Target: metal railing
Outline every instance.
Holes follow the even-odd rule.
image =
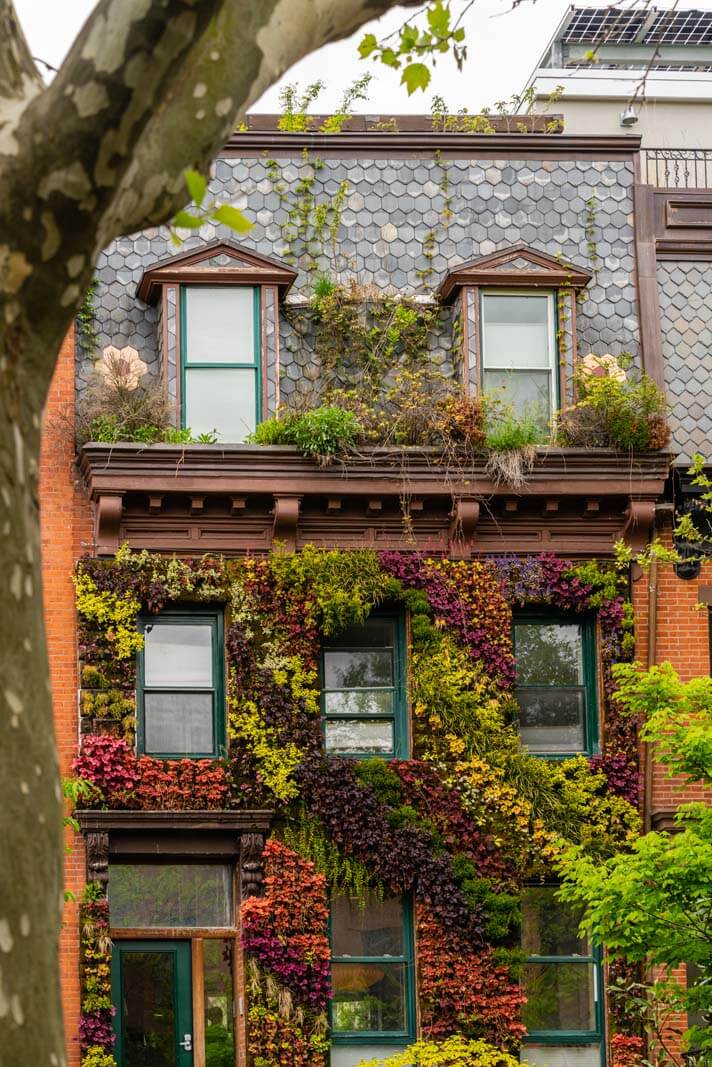
[[[661,188],[688,189],[712,189],[712,149],[645,148],[641,151],[643,179],[648,184]]]

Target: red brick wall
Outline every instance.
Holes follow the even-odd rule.
[[[72,329],[61,347],[44,414],[39,487],[43,569],[43,594],[53,697],[55,725],[62,774],[67,775],[76,752],[78,731],[77,698],[77,647],[72,576],[76,559],[91,546],[91,518],[89,505],[76,476],[74,465],[74,334]],[[69,1067],[77,1067],[80,1061],[77,1038],[79,1009],[77,904],[67,904],[60,944],[60,962]],[[65,858],[65,885],[78,896],[85,881],[81,840],[68,831],[67,842],[73,849]]]
[[[712,561],[703,563],[699,577],[691,580],[680,579],[671,565],[659,565],[656,578],[645,572],[633,584],[633,598],[636,615],[636,657],[643,662],[647,662],[648,648],[648,598],[651,581],[657,582],[657,610],[655,663],[670,662],[684,681],[710,673],[709,609],[698,607],[701,585],[712,585]],[[712,791],[697,784],[687,785],[678,777],[668,778],[666,767],[653,761],[652,790],[650,801],[652,813],[674,811],[680,804],[693,800],[703,800],[712,805]],[[669,1051],[681,1051],[676,1033],[687,1028],[685,1016],[672,1016],[665,1037]],[[685,985],[685,967],[680,967],[674,973],[674,977]],[[667,544],[672,543],[668,529],[662,538]],[[656,972],[656,977],[662,977],[662,972]]]

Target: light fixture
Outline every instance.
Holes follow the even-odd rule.
[[[620,115],[620,125],[623,127],[629,127],[638,122],[639,116],[635,109],[631,106],[628,106]]]

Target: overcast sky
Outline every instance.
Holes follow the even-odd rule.
[[[418,92],[409,98],[399,83],[399,73],[357,57],[356,45],[368,28],[381,37],[397,27],[413,13],[399,8],[359,31],[353,38],[331,44],[296,64],[281,83],[298,81],[302,86],[320,79],[328,84],[319,101],[318,110],[335,110],[345,87],[369,70],[374,74],[368,102],[359,104],[355,110],[368,113],[429,112],[433,93],[442,96],[452,112],[464,107],[474,112],[521,91],[569,4],[568,0],[525,0],[512,12],[512,0],[477,0],[465,20],[469,56],[463,71],[459,72],[450,56],[440,57],[428,94]],[[33,55],[57,67],[93,6],[95,0],[14,0]],[[278,85],[267,92],[251,111],[278,111]],[[712,0],[678,0],[678,10],[692,8],[712,10]],[[601,0],[578,0],[579,6],[606,6]],[[654,0],[658,8],[674,6],[675,0]],[[462,10],[465,0],[453,0],[453,11]],[[629,7],[632,0],[624,0],[623,6]]]

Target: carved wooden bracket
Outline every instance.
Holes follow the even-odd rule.
[[[109,494],[102,493],[98,497],[95,509],[95,531],[96,551],[97,555],[113,555],[118,551],[120,540],[120,526],[123,502],[123,493]]]
[[[621,537],[632,550],[639,551],[645,547],[649,539],[655,515],[655,501],[636,501],[631,499],[625,513],[626,520],[621,532]]]
[[[257,833],[243,833],[241,837],[240,860],[240,885],[241,897],[244,901],[247,897],[262,895],[262,853],[264,846],[264,835]]]
[[[273,512],[273,541],[281,542],[290,552],[296,550],[296,541],[301,499],[301,496],[275,496]]]
[[[480,514],[480,503],[476,499],[461,499],[454,500],[449,533],[449,541],[450,553],[453,558],[469,558]]]
[[[85,834],[87,880],[97,882],[101,887],[103,896],[107,895],[109,871],[109,832],[93,832]]]

